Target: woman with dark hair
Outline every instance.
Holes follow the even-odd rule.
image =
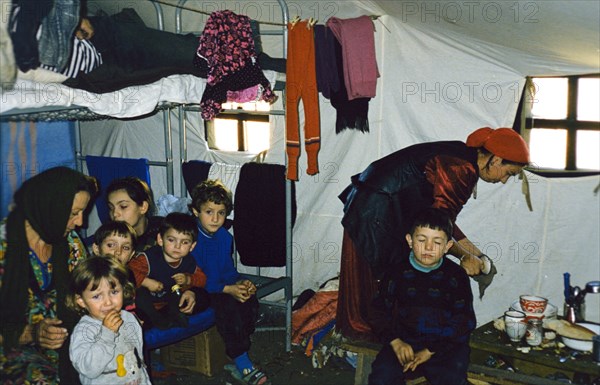
[[[381,278],[384,272],[408,256],[410,250],[403,238],[418,212],[429,207],[446,210],[453,222],[474,191],[479,179],[489,183],[506,183],[510,176],[518,175],[529,162],[529,151],[527,145],[520,135],[511,128],[494,129],[485,127],[475,131],[468,136],[466,143],[459,141],[443,141],[418,144],[402,149],[372,163],[363,172],[352,177],[352,183],[338,196],[344,204],[344,235],[342,249],[339,296],[336,326],[344,335],[357,338],[372,339],[366,316],[367,308],[376,290],[376,280]],[[488,274],[491,267],[489,260],[462,232],[458,227],[454,226],[453,238],[455,242],[449,253],[459,258],[461,265],[470,276],[482,277],[481,272]]]
[[[75,229],[83,224],[83,216],[90,201],[98,191],[96,180],[67,167],[56,167],[45,171],[25,181],[14,196],[14,207],[7,218],[0,223],[0,328],[1,335],[0,360],[2,383],[58,383],[76,384],[79,380],[69,360],[68,336],[77,321],[76,314],[66,308],[65,303],[70,272],[79,261],[87,257],[85,248]]]
[[[154,216],[155,208],[152,191],[146,182],[136,177],[124,177],[111,182],[106,191],[110,220],[122,221],[126,222],[133,227],[136,232],[137,238],[137,244],[136,251],[143,251],[156,244],[156,238],[161,224],[164,218],[159,216]]]

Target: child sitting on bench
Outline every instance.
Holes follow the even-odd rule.
[[[194,219],[188,214],[173,212],[166,216],[157,236],[157,246],[151,248],[140,254],[131,260],[128,265],[135,277],[136,293],[135,301],[136,307],[136,313],[144,322],[144,328],[158,327],[160,329],[167,329],[173,327],[188,327],[188,322],[185,313],[194,314],[204,310],[208,307],[207,301],[197,301],[195,294],[190,297],[189,289],[203,287],[206,283],[206,276],[189,254],[196,244],[198,232]]]
[[[206,289],[209,293],[210,305],[216,312],[216,327],[224,342],[227,355],[234,361],[235,366],[226,366],[234,378],[243,384],[256,385],[266,385],[270,383],[265,373],[254,366],[248,355],[250,344],[250,335],[254,332],[259,306],[255,294],[257,289],[253,283],[241,276],[233,265],[232,254],[233,237],[223,226],[227,216],[233,209],[231,193],[219,180],[207,180],[195,186],[191,194],[192,198],[190,209],[197,218],[198,234],[198,246],[191,252],[197,263],[207,275]]]
[[[126,266],[135,253],[137,242],[137,238],[136,233],[132,226],[126,222],[114,221],[109,221],[98,228],[94,234],[94,240],[92,246],[92,251],[95,256],[112,256],[125,266]]]
[[[369,320],[373,330],[384,345],[373,362],[368,384],[373,385],[405,385],[405,373],[420,368],[431,385],[466,385],[470,351],[469,337],[476,324],[470,283],[467,275],[461,267],[444,256],[451,246],[452,222],[442,210],[428,209],[418,215],[406,239],[412,250],[408,258],[393,268],[381,282],[378,294],[371,304]]]

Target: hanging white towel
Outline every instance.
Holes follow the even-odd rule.
[[[242,164],[229,164],[216,162],[211,165],[208,175],[208,179],[219,179],[231,192],[233,197],[235,195],[235,190],[238,183],[241,168]],[[232,216],[230,213],[230,219]]]

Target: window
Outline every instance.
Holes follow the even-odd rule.
[[[597,173],[600,169],[600,79],[599,74],[594,75],[559,77],[538,77],[530,79],[532,97],[530,101],[531,113],[527,114],[526,128],[530,129],[529,134],[529,143],[534,171],[551,172],[563,171],[576,172],[578,176],[590,172]]]
[[[205,121],[205,135],[209,148],[218,150],[229,151],[238,151],[258,154],[270,147],[270,131],[269,118],[270,104],[266,102],[252,102],[240,104],[232,102],[222,104],[223,111],[216,118],[211,121]]]

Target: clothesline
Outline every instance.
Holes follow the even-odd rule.
[[[193,12],[211,16],[212,12],[208,12],[206,11],[200,10],[184,5],[177,5],[165,0],[152,0],[157,3],[175,7]],[[263,24],[273,25],[280,26],[286,26],[286,24],[274,22],[264,21],[257,20],[258,23]]]
[[[190,11],[206,15],[211,15],[212,12],[203,11],[188,6],[182,5],[176,5],[172,3],[165,0],[153,0],[154,2],[166,5],[171,6]],[[264,21],[257,20],[258,23],[263,24],[279,26],[287,26],[283,23]],[[373,20],[377,20],[381,15],[368,15]]]

